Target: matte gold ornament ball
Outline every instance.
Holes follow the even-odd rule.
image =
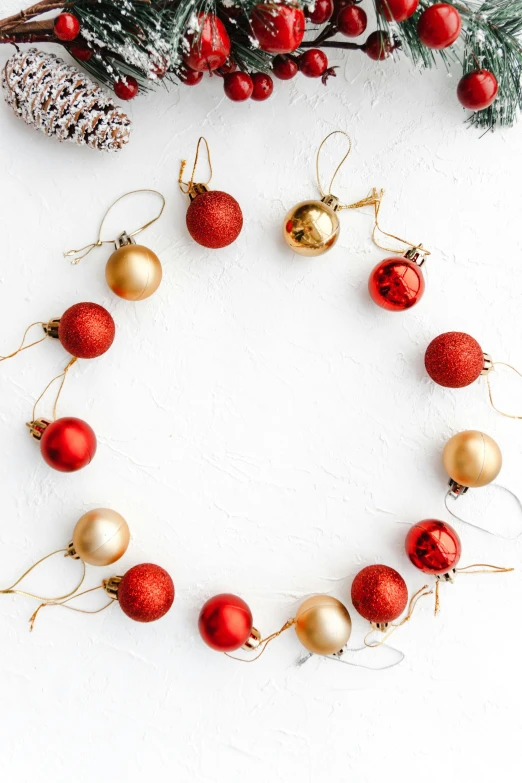
[[[326,252],[335,245],[339,235],[340,226],[338,216],[335,210],[325,202],[313,200],[301,202],[295,206],[287,213],[283,226],[283,235],[286,242],[293,251],[304,256],[319,256]]]
[[[461,432],[452,437],[447,443],[443,452],[443,464],[449,476],[460,485],[473,488],[485,486],[494,480],[498,475],[502,466],[502,457],[500,449],[496,442],[488,435],[479,431],[471,430]]]
[[[126,552],[130,539],[130,532],[127,522],[120,514],[113,510],[104,508],[98,508],[84,514],[77,523],[73,532],[73,548],[76,555],[87,564],[98,566],[105,566],[114,563]]]
[[[107,263],[105,272],[108,285],[117,296],[127,300],[138,301],[150,297],[159,287],[162,277],[162,266],[157,256],[149,248],[133,243],[122,245],[113,252]]]
[[[310,652],[321,655],[328,655],[338,652],[346,645],[351,633],[351,619],[347,609],[341,602],[334,598],[326,595],[316,595],[308,599],[299,607],[296,617],[295,629],[300,642]]]

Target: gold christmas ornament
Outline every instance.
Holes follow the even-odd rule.
[[[443,452],[443,464],[451,480],[453,492],[459,488],[473,488],[482,487],[494,481],[502,468],[502,455],[499,447],[495,441],[488,435],[479,431],[471,430],[461,432],[452,437],[447,443]]]
[[[156,222],[162,215],[165,205],[165,199],[162,194],[155,190],[147,189],[140,189],[122,195],[108,208],[101,222],[97,241],[79,249],[69,251],[63,254],[67,257],[73,256],[72,264],[76,264],[95,248],[107,243],[115,243],[116,249],[108,260],[105,273],[107,282],[112,291],[118,296],[126,300],[139,301],[150,297],[158,288],[162,279],[162,267],[159,259],[155,253],[145,246],[136,244],[134,237]],[[115,240],[100,239],[105,221],[109,213],[116,204],[124,198],[139,193],[152,193],[160,197],[162,204],[158,214],[142,226],[132,232],[123,231]]]
[[[301,644],[312,653],[320,655],[329,655],[340,652],[348,642],[351,632],[351,619],[347,609],[341,602],[331,596],[323,595],[317,595],[309,598],[299,607],[295,620],[295,630]]]
[[[105,508],[99,508],[88,512],[81,517],[74,528],[72,540],[69,550],[71,556],[82,560],[86,563],[97,566],[106,566],[115,562],[124,555],[128,547],[130,539],[130,532],[126,520],[116,511]]]

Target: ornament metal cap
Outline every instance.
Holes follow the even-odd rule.
[[[116,249],[129,245],[136,245],[136,241],[124,230],[117,238],[114,243]]]
[[[245,643],[242,647],[242,649],[247,650],[254,650],[258,648],[260,644],[261,640],[261,633],[257,629],[253,627],[250,633],[249,637]]]
[[[449,571],[445,573],[441,574],[436,574],[435,579],[440,582],[447,582],[454,583],[455,578],[457,571],[455,567]]]
[[[331,194],[327,194],[321,198],[321,202],[325,204],[335,211],[339,211],[341,207],[339,200],[337,197]]]
[[[104,579],[102,583],[103,588],[109,597],[113,599],[118,599],[118,588],[123,578],[122,576],[113,576],[108,579]]]
[[[52,422],[49,420],[42,418],[26,423],[26,425],[30,431],[30,435],[36,440],[40,441],[45,430]]]
[[[202,183],[192,183],[189,190],[187,195],[188,195],[191,202],[200,195],[206,193],[210,190],[206,184]]]
[[[493,370],[493,362],[492,358],[489,354],[485,353],[484,354],[484,366],[481,372],[481,375],[486,375]]]
[[[59,335],[60,318],[55,318],[46,323],[42,323],[43,330],[47,336],[58,339]]]
[[[75,550],[73,541],[71,541],[68,545],[67,550],[65,555],[66,557],[70,557],[73,559],[79,560],[81,559],[79,554],[77,554],[76,550]]]
[[[390,624],[389,622],[370,622],[372,629],[380,632],[385,633],[388,631]]]
[[[421,242],[418,246],[412,247],[404,253],[404,257],[409,260],[415,262],[420,268],[425,263],[426,259],[426,252]]]

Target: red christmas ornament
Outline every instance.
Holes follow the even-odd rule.
[[[113,88],[115,93],[120,100],[132,100],[138,93],[139,89],[139,85],[136,79],[132,76],[126,75],[124,79],[118,79],[114,84]]]
[[[230,54],[231,44],[227,31],[222,21],[213,14],[198,14],[199,30],[195,33],[190,33],[187,38],[190,49],[188,53],[184,55],[184,60],[189,67],[197,71],[213,71],[223,66]]]
[[[354,5],[347,5],[340,10],[337,19],[337,27],[342,34],[348,37],[357,37],[363,34],[367,27],[367,15],[363,8],[353,4]]]
[[[115,326],[113,318],[107,310],[98,304],[87,302],[72,305],[62,316],[59,321],[58,332],[58,337],[65,350],[77,358],[86,359],[96,358],[106,352],[112,344],[115,336]]]
[[[424,292],[425,286],[424,277],[420,265],[406,257],[388,257],[378,264],[372,271],[369,278],[368,287],[370,295],[375,303],[386,310],[401,311],[411,308],[420,300]]]
[[[121,608],[126,615],[137,622],[150,622],[158,620],[166,614],[173,604],[175,592],[173,582],[169,574],[160,566],[148,563],[144,563],[133,567],[124,575],[118,585],[117,592],[117,597]]]
[[[188,86],[193,86],[199,83],[203,78],[203,72],[194,70],[186,65],[183,70],[179,72],[179,77],[182,82],[183,83]]]
[[[224,78],[224,89],[225,93],[230,100],[237,102],[242,102],[251,97],[253,90],[253,83],[252,79],[248,73],[238,71],[232,73],[226,74]]]
[[[389,57],[392,51],[396,48],[393,40],[387,33],[377,30],[369,35],[364,45],[364,52],[372,59],[376,61],[384,60]]]
[[[54,32],[57,38],[63,41],[72,41],[77,37],[80,31],[80,23],[76,16],[70,13],[61,13],[56,18],[54,22]]]
[[[277,55],[274,59],[272,65],[274,75],[281,80],[288,80],[293,78],[299,70],[298,62],[292,57],[288,55]]]
[[[433,519],[427,519],[416,524],[411,527],[406,537],[405,546],[407,555],[414,566],[424,573],[439,575],[445,574],[455,569],[460,559],[461,551],[461,544],[457,532],[447,523]]]
[[[404,610],[408,600],[408,593],[406,585],[401,575],[392,568],[384,565],[372,565],[361,570],[356,576],[352,584],[351,597],[354,608],[366,619],[375,624],[384,624],[394,621]]]
[[[411,17],[415,12],[419,4],[419,0],[379,0],[379,9],[388,21],[402,22]]]
[[[250,19],[252,30],[262,50],[274,54],[283,54],[291,52],[298,48],[303,39],[306,25],[304,13],[301,8],[289,5],[267,3],[255,6]]]
[[[220,594],[211,598],[204,604],[199,617],[198,625],[200,634],[204,642],[213,649],[222,652],[230,652],[241,648],[248,640],[251,634],[253,626],[252,614],[247,604],[238,596],[231,594]]]
[[[254,73],[252,75],[253,89],[251,99],[257,101],[263,101],[267,99],[272,95],[273,89],[273,80],[269,75],[262,73]]]
[[[236,240],[242,228],[243,218],[241,209],[237,201],[227,193],[220,191],[206,191],[195,196],[192,200],[187,211],[186,220],[187,227],[193,239],[202,246],[215,249],[227,246]]]
[[[316,0],[315,5],[312,11],[308,10],[306,12],[306,16],[312,23],[321,25],[327,22],[332,17],[334,10],[334,4],[333,0]]]
[[[63,472],[74,472],[84,467],[90,463],[96,453],[97,443],[95,434],[91,427],[83,420],[71,417],[64,417],[51,422],[43,420],[33,423],[31,430],[41,431],[40,443],[41,453],[46,463],[56,470]]]
[[[483,110],[491,106],[497,96],[498,90],[498,83],[494,74],[487,70],[483,69],[478,69],[463,76],[458,85],[457,90],[457,96],[460,103],[466,108],[475,111]]]
[[[421,14],[417,26],[417,32],[422,43],[429,48],[438,49],[442,49],[454,44],[460,34],[462,26],[462,20],[459,12],[454,6],[444,3],[439,3],[430,6]]]
[[[300,57],[299,64],[301,72],[306,76],[312,78],[317,78],[323,75],[328,68],[328,57],[319,49],[312,48],[314,49],[309,49]]]
[[[72,56],[76,59],[82,62],[88,62],[92,57],[94,53],[92,49],[86,43],[80,42],[70,46],[69,50]]]
[[[468,334],[460,332],[447,332],[436,337],[428,346],[425,356],[425,367],[430,377],[438,384],[445,387],[455,388],[466,387],[478,379],[484,369],[485,361],[484,353],[478,342]]]

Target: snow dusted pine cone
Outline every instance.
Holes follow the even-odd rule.
[[[110,97],[86,76],[53,54],[41,52],[33,48],[15,53],[7,62],[2,72],[2,86],[6,100],[16,114],[26,122],[49,136],[53,136],[62,141],[72,141],[78,144],[85,144],[94,149],[111,152],[121,149],[128,142],[130,121],[124,112],[114,104]]]

